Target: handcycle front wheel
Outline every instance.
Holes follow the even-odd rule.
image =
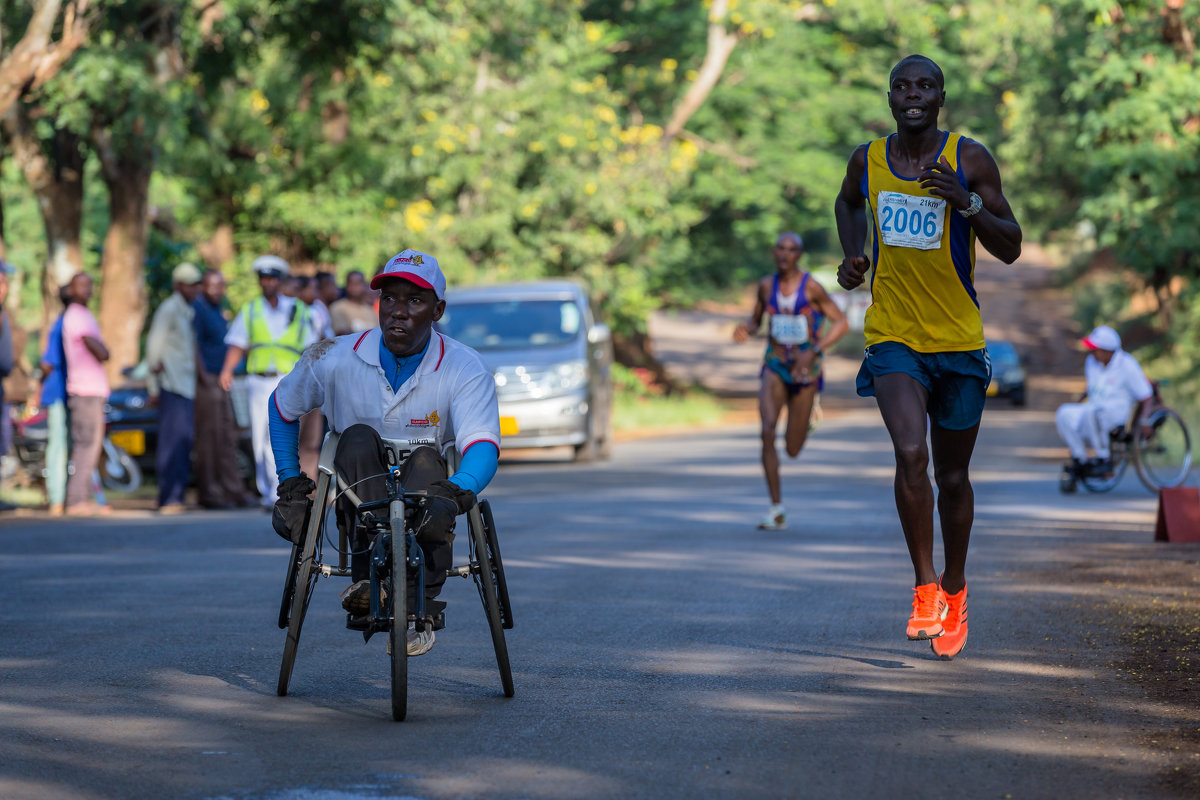
[[[1134,446],[1135,468],[1143,484],[1152,492],[1181,485],[1188,476],[1192,461],[1189,432],[1180,415],[1171,408],[1160,408],[1144,420],[1135,423]]]
[[[490,555],[485,526],[480,508],[477,504],[468,514],[471,547],[472,575],[485,609],[505,697],[514,697],[515,691],[504,632],[504,626],[496,579],[497,571]]]
[[[391,624],[389,632],[389,645],[391,665],[391,690],[392,716],[394,721],[405,721],[407,710],[407,640],[408,618],[407,599],[408,595],[407,540],[405,533],[405,521],[404,504],[402,500],[393,500],[389,506],[389,514],[391,537],[391,576],[389,590],[391,594]]]
[[[507,630],[514,628],[512,609],[499,546],[497,530],[489,501],[483,500],[480,504],[481,515],[485,530],[485,538],[497,596],[502,624],[503,628]]]
[[[313,567],[324,530],[325,516],[325,500],[328,494],[330,479],[328,474],[322,472],[318,479],[312,507],[308,516],[304,539],[301,545],[293,545],[291,552],[278,621],[281,628],[287,628],[284,651],[277,683],[277,695],[286,697],[297,652],[302,625],[318,577]]]
[[[281,629],[287,629],[289,624],[291,611],[297,583],[296,580],[298,575],[302,550],[300,546],[293,544],[291,550],[281,601],[277,626]]]

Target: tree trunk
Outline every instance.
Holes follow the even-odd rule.
[[[42,218],[47,244],[47,256],[42,275],[42,331],[47,331],[50,323],[63,309],[57,292],[83,267],[81,236],[83,210],[83,182],[84,160],[80,137],[62,130],[56,131],[53,140],[45,143],[37,139],[27,107],[18,104],[4,117],[3,128],[9,139],[13,155],[36,199]]]
[[[682,132],[687,122],[703,104],[720,79],[729,57],[735,48],[739,38],[737,33],[728,31],[725,19],[728,7],[728,0],[714,0],[710,10],[706,52],[697,76],[674,111],[664,130],[662,140],[665,145]]]
[[[85,41],[89,22],[88,16],[89,0],[70,0],[66,5],[61,18],[62,0],[39,0],[34,5],[31,19],[23,36],[13,49],[0,63],[0,115],[5,114],[27,90],[39,87],[56,74],[62,66]],[[60,30],[60,39],[56,42],[50,41],[57,25]]]
[[[117,383],[122,369],[136,365],[140,359],[140,337],[147,314],[147,298],[144,266],[148,226],[148,196],[150,180],[154,169],[154,159],[149,147],[131,147],[118,155],[113,150],[106,131],[98,131],[92,133],[109,197],[110,220],[104,241],[101,265],[99,324],[110,354],[107,366],[110,379]]]

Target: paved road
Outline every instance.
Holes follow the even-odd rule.
[[[89,521],[6,520],[0,529],[0,790],[2,798],[424,798],[799,797],[1163,797],[1157,781],[1168,764],[1141,736],[1149,725],[1185,719],[1178,706],[1152,706],[1096,663],[1078,610],[1082,601],[1049,578],[1095,548],[1149,546],[1155,502],[1132,476],[1102,502],[1093,496],[1059,497],[1046,450],[1051,423],[1045,412],[989,411],[977,460],[978,519],[970,577],[972,635],[964,655],[949,664],[903,638],[911,574],[890,500],[891,457],[875,411],[862,405],[829,417],[799,461],[785,466],[785,492],[794,514],[791,531],[767,533],[752,528],[765,503],[752,427],[624,443],[610,463],[588,466],[537,460],[506,464],[492,487],[517,619],[509,637],[518,695],[503,699],[474,585],[457,580],[448,587],[448,627],[431,653],[412,662],[409,722],[390,722],[383,637],[368,644],[343,628],[334,581],[318,585],[287,699],[273,692],[284,634],[273,625],[286,551],[259,513],[211,512],[161,520],[148,515]]]

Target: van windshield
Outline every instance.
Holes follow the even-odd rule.
[[[453,338],[477,350],[521,349],[560,346],[574,341],[580,333],[582,319],[579,307],[571,300],[499,300],[482,302],[455,302],[453,306],[448,305],[442,318],[437,325],[438,329]]]

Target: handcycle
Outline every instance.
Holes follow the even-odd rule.
[[[387,632],[391,671],[391,703],[393,720],[404,721],[407,713],[407,630],[411,623],[418,632],[428,627],[441,628],[443,615],[425,612],[423,557],[414,529],[414,519],[428,497],[425,491],[405,491],[400,482],[400,466],[413,447],[426,443],[384,439],[388,456],[387,497],[363,502],[332,466],[339,435],[330,432],[324,441],[318,463],[318,475],[302,542],[292,546],[277,625],[287,632],[277,688],[279,697],[287,694],[304,618],[319,577],[350,577],[348,539],[340,530],[335,564],[322,560],[330,528],[337,529],[332,510],[337,500],[344,496],[355,505],[355,515],[373,539],[370,548],[370,611],[360,627],[367,642],[376,633]],[[490,501],[481,499],[467,513],[469,563],[447,570],[447,577],[473,578],[485,610],[505,697],[513,697],[515,692],[504,631],[513,627],[513,618]],[[415,607],[409,608],[409,586],[415,586]],[[452,449],[448,459],[452,472],[458,457]]]
[[[1060,492],[1073,493],[1080,484],[1089,492],[1098,493],[1111,491],[1120,481],[1131,462],[1142,483],[1153,493],[1181,485],[1188,477],[1192,461],[1190,434],[1181,416],[1162,402],[1160,387],[1168,384],[1164,382],[1152,382],[1153,396],[1135,407],[1127,423],[1109,430],[1110,466],[1099,470],[1091,463],[1076,465],[1071,462],[1064,463],[1059,482]]]

